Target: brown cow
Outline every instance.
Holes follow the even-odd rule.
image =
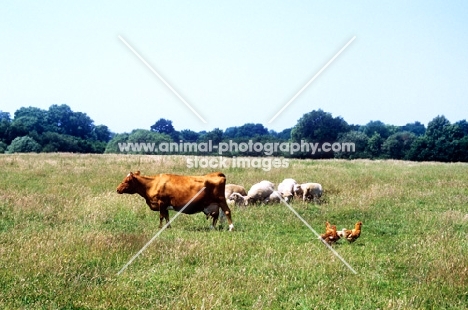
[[[160,212],[160,229],[163,225],[163,218],[169,223],[169,215],[168,208],[172,207],[176,211],[180,211],[204,186],[205,188],[182,212],[186,214],[191,214],[203,212],[208,216],[213,216],[213,228],[216,225],[219,214],[219,208],[221,208],[228,220],[230,232],[233,228],[231,213],[224,196],[225,192],[225,183],[226,179],[224,174],[220,172],[212,173],[202,176],[188,176],[168,174],[162,174],[155,176],[142,176],[138,170],[134,173],[130,172],[124,179],[117,188],[117,193],[121,194],[125,193],[129,194],[133,194],[137,193],[145,199],[147,204],[151,210]]]

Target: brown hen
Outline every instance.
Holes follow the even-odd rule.
[[[353,242],[360,237],[361,232],[362,222],[361,223],[360,221],[355,224],[355,228],[351,230],[346,230],[348,229],[344,228],[340,231],[338,233],[339,236],[347,240],[351,243]]]
[[[335,225],[330,225],[330,224],[327,220],[326,225],[326,230],[325,234],[322,234],[321,237],[323,240],[329,244],[330,244],[334,243],[340,239],[340,237],[337,232],[337,229]]]

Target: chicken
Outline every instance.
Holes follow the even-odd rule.
[[[334,243],[340,239],[339,235],[338,235],[336,226],[335,225],[331,225],[327,220],[326,225],[326,230],[325,234],[322,234],[321,237],[323,240],[329,244],[330,244]]]
[[[362,222],[361,223],[360,221],[355,224],[355,228],[351,230],[346,230],[348,229],[344,228],[340,231],[338,231],[338,235],[342,238],[346,239],[347,240],[351,243],[353,242],[360,237],[361,232]]]

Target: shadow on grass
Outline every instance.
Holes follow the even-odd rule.
[[[203,232],[207,233],[214,232],[229,232],[228,230],[228,226],[227,224],[225,225],[218,225],[217,227],[213,228],[212,229],[210,225],[206,226],[196,226],[184,227],[184,231],[193,232]],[[235,225],[234,230],[230,232],[235,232],[244,231],[244,229],[238,225],[236,227],[236,223],[232,223]]]

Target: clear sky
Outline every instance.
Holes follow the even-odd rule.
[[[8,1],[2,1],[0,13],[0,110],[13,114],[19,107],[32,106],[46,109],[53,104],[67,104],[75,111],[85,112],[98,124],[105,124],[115,133],[127,132],[137,128],[149,129],[159,118],[171,119],[176,130],[189,129],[197,131],[240,126],[246,123],[263,123],[267,128],[279,131],[294,126],[303,114],[318,108],[344,118],[349,124],[365,124],[372,120],[380,120],[387,124],[400,125],[416,121],[426,124],[437,115],[445,115],[452,123],[468,117],[468,1],[157,1],[46,1]],[[149,70],[118,37],[124,38],[206,121],[206,125]],[[270,119],[355,35],[355,40],[269,125]]]

